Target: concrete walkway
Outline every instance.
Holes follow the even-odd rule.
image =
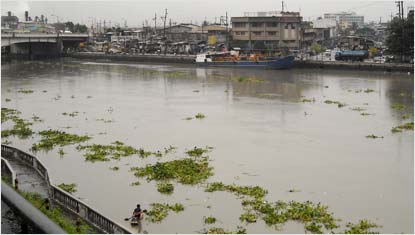
[[[38,193],[45,198],[50,197],[48,189],[47,182],[40,176],[38,172],[33,169],[32,167],[25,164],[18,160],[8,156],[6,154],[1,156],[6,159],[9,163],[13,170],[15,171],[18,182],[18,186],[19,190],[26,192],[33,192]]]

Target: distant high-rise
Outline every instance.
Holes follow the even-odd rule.
[[[325,13],[324,16],[325,19],[331,19],[336,21],[340,26],[342,28],[352,27],[354,25],[352,24],[357,24],[357,26],[361,27],[364,23],[364,16],[360,16],[353,12],[342,12],[338,13]]]

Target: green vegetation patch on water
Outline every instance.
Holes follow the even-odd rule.
[[[16,92],[26,94],[30,94],[34,92],[33,90],[27,89],[20,89]]]
[[[306,230],[315,233],[322,233],[321,229],[324,227],[325,229],[330,230],[338,227],[336,220],[331,213],[328,212],[328,207],[320,204],[321,203],[315,204],[309,201],[301,202],[291,201],[287,203],[282,201],[277,201],[276,203],[272,203],[259,199],[252,200],[244,200],[242,203],[246,210],[251,211],[255,211],[255,214],[251,213],[243,217],[246,221],[245,217],[250,218],[252,223],[255,215],[262,219],[268,225],[278,227],[290,220],[298,221],[304,223]]]
[[[347,234],[375,234],[379,233],[377,232],[372,231],[372,228],[376,228],[379,227],[379,226],[375,224],[363,219],[364,220],[360,220],[357,224],[349,223],[345,226],[349,229],[347,229],[342,233]]]
[[[402,125],[395,127],[392,128],[391,132],[393,133],[402,132],[404,130],[414,130],[414,122],[409,122],[411,123],[406,123]]]
[[[206,234],[246,234],[246,229],[242,227],[238,226],[236,230],[237,231],[229,231],[222,228],[217,227],[213,227],[206,230],[201,233]]]
[[[75,112],[68,113],[66,112],[62,113],[62,115],[67,116],[73,117],[78,116],[79,112],[77,111],[73,111]]]
[[[347,105],[344,103],[338,102],[340,101],[325,100],[324,103],[329,104],[337,104],[338,106],[338,108],[341,108]]]
[[[207,224],[212,224],[216,222],[216,218],[212,216],[208,216],[210,217],[204,217],[204,223]]]
[[[28,127],[34,124],[26,120],[18,118],[13,118],[14,123],[15,123],[12,129],[2,130],[1,132],[1,136],[2,138],[6,138],[10,136],[17,136],[20,138],[26,138],[32,135],[34,132]]]
[[[249,196],[258,199],[262,198],[267,194],[267,190],[264,189],[258,186],[239,186],[232,184],[234,185],[226,185],[220,182],[209,183],[205,190],[207,192],[223,191],[227,191],[233,193],[234,193],[239,196]]]
[[[110,158],[118,160],[122,157],[127,157],[139,153],[139,150],[133,147],[125,145],[124,143],[119,141],[115,141],[109,145],[94,144],[90,145],[81,145],[77,146],[77,150],[86,150],[86,153],[84,153],[84,156],[87,161],[95,162],[96,161],[108,161],[111,159]]]
[[[12,120],[18,118],[21,113],[21,112],[15,109],[3,108],[1,108],[1,123],[3,123],[9,120]]]
[[[63,131],[48,129],[50,130],[40,131],[39,134],[42,138],[41,139],[37,144],[33,144],[32,147],[32,151],[37,152],[35,151],[42,150],[50,150],[57,146],[63,147],[64,146],[84,142],[90,139],[92,137],[87,136],[83,136],[74,134],[70,134]]]
[[[396,103],[391,106],[391,107],[396,110],[401,110],[405,109],[405,105],[398,103]]]
[[[209,151],[213,149],[213,147],[206,146],[205,148],[201,148],[195,147],[193,149],[186,151],[186,153],[188,156],[195,157],[199,157],[203,155],[204,153],[208,153]]]
[[[373,134],[369,135],[367,135],[366,138],[376,139],[381,138],[385,138],[382,136],[377,136]]]
[[[195,118],[198,119],[203,119],[207,116],[203,115],[205,114],[199,113],[195,115]]]
[[[152,208],[147,212],[147,216],[146,219],[151,222],[160,222],[169,215],[169,211],[173,211],[177,213],[182,211],[184,210],[184,206],[182,204],[178,203],[173,204],[173,205],[157,203],[150,204]]]
[[[208,161],[208,157],[199,157],[194,159],[187,158],[165,162],[158,162],[153,165],[148,165],[144,167],[140,168],[136,167],[132,167],[131,170],[137,178],[146,177],[147,181],[151,181],[154,180],[158,181],[163,180],[176,180],[181,183],[186,184],[191,184],[191,185],[203,182],[213,174],[213,168],[209,166]]]
[[[72,194],[73,193],[77,191],[76,186],[77,188],[77,185],[73,183],[72,184],[68,184],[62,183],[56,186],[58,186],[58,187],[67,192]]]
[[[306,103],[314,103],[316,101],[315,98],[310,99],[304,98],[304,100],[303,98],[301,102]]]
[[[172,194],[174,190],[174,186],[170,183],[157,183],[157,189],[160,193],[165,194]]]

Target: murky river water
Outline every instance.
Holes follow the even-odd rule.
[[[173,65],[161,65],[101,63],[78,61],[60,62],[31,62],[2,65],[2,107],[15,108],[22,112],[21,116],[28,119],[34,114],[45,120],[41,123],[35,123],[32,128],[36,131],[52,128],[78,134],[88,134],[94,137],[89,143],[108,144],[116,140],[148,150],[162,150],[170,145],[178,147],[177,152],[160,160],[165,161],[184,156],[185,150],[198,146],[213,146],[213,151],[209,155],[215,172],[208,182],[221,181],[227,184],[258,185],[268,189],[267,201],[288,200],[320,202],[327,205],[336,218],[342,219],[341,225],[365,218],[383,226],[375,230],[385,233],[413,233],[414,183],[414,144],[413,131],[391,134],[391,128],[413,120],[413,75],[395,75],[379,73],[341,72],[325,72],[301,70],[281,71],[210,69]],[[304,233],[304,225],[291,222],[285,224],[280,232],[266,226],[263,221],[247,225],[239,222],[239,216],[243,211],[239,199],[227,192],[205,193],[203,187],[175,184],[175,192],[168,197],[156,191],[155,183],[140,179],[141,186],[129,186],[137,179],[128,168],[156,162],[154,156],[144,160],[134,156],[117,161],[90,163],[72,145],[63,148],[67,155],[59,157],[57,149],[47,153],[40,152],[36,154],[48,167],[54,183],[76,183],[78,191],[75,195],[114,220],[129,226],[123,219],[129,216],[136,203],[141,203],[145,209],[152,202],[182,203],[186,209],[179,214],[172,213],[159,224],[143,222],[143,230],[152,233],[194,233],[211,226],[204,225],[202,217],[212,215],[219,220],[214,226],[234,230],[240,224],[250,233]],[[26,151],[40,138],[25,139],[9,138],[11,145]],[[340,109],[334,104],[324,104],[325,99],[343,102],[348,105]],[[188,121],[183,119],[198,113],[206,115],[205,119]],[[363,116],[352,107],[363,107],[371,115]],[[405,110],[394,110],[392,105],[397,103],[405,105]],[[34,90],[32,94],[17,93],[20,88]],[[65,116],[61,113],[79,111],[76,117]],[[364,137],[371,134],[385,137],[378,140]],[[115,121],[107,124],[96,120],[101,118]],[[316,100],[312,103],[300,102],[304,98]],[[119,171],[109,170],[113,166],[119,166]],[[290,193],[289,189],[298,189],[300,192]],[[12,126],[5,122],[3,129]],[[374,89],[367,94],[364,89]]]

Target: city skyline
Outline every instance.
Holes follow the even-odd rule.
[[[220,17],[225,15],[228,11],[228,17],[243,16],[244,12],[251,11],[281,11],[281,1],[262,0],[260,5],[256,2],[243,0],[236,1],[232,0],[221,2],[217,0],[208,1],[194,0],[156,0],[150,1],[146,0],[144,1],[122,1],[118,2],[110,1],[89,1],[85,2],[77,1],[2,1],[2,15],[6,15],[8,10],[22,20],[25,10],[28,10],[31,16],[40,16],[42,13],[52,23],[59,21],[62,22],[70,21],[88,25],[101,21],[101,26],[103,26],[105,20],[106,27],[119,25],[123,27],[126,23],[129,27],[141,27],[143,23],[154,27],[154,14],[157,13],[157,25],[161,27],[165,9],[168,9],[167,20],[171,19],[174,23],[193,23],[200,24],[205,20],[212,23],[216,22],[220,23]],[[304,21],[314,20],[318,17],[323,17],[324,13],[329,13],[346,11],[348,12],[352,11],[365,17],[365,22],[376,21],[386,22],[397,13],[397,8],[395,2],[391,1],[334,1],[304,0],[302,1],[296,0],[284,2],[284,11],[299,11],[303,17]],[[405,11],[407,12],[409,8],[413,8],[413,1],[405,2]],[[203,9],[202,15],[198,9]]]

